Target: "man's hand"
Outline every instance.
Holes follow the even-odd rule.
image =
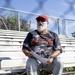
[[[31,52],[27,50],[23,50],[23,52],[25,55],[29,57],[33,57],[32,53]]]
[[[29,57],[33,57],[32,53],[30,52],[29,52],[25,54]]]
[[[51,59],[46,63],[51,64],[53,62],[53,58],[49,58]]]
[[[55,51],[49,56],[50,60],[48,62],[50,65],[52,63],[54,58],[56,57],[61,53],[59,52],[61,51],[57,50]]]

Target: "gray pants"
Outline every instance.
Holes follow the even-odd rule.
[[[63,68],[63,64],[60,59],[61,58],[55,58],[53,63],[51,64],[43,64],[39,63],[36,59],[32,58],[30,58],[27,60],[26,67],[27,75],[38,75],[38,70],[44,68],[48,69],[46,70],[51,70],[53,73],[53,75],[62,75]]]

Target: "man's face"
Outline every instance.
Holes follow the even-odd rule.
[[[38,31],[42,31],[46,29],[47,29],[48,22],[44,19],[39,19],[41,20],[37,20],[37,29]]]

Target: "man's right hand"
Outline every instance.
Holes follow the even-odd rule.
[[[31,52],[27,50],[23,50],[23,52],[25,55],[29,57],[33,57],[32,53]]]

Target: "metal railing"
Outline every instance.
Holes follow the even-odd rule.
[[[27,26],[26,27],[30,27],[32,31],[32,29],[35,29],[36,28],[35,18],[36,18],[36,16],[40,15],[40,14],[32,13],[32,12],[26,12],[26,11],[15,10],[16,9],[4,8],[4,7],[0,7],[0,11],[3,11],[0,13],[0,16],[1,16],[3,15],[6,16],[6,19],[8,14],[8,13],[11,13],[12,12],[17,17],[17,21],[14,22],[17,22],[15,26],[17,26],[17,29],[19,31],[23,30],[23,31],[26,31],[23,29],[25,25],[24,25],[26,23]],[[69,35],[70,36],[71,35],[71,37],[73,32],[74,32],[74,30],[75,30],[73,26],[75,26],[74,24],[75,24],[75,20],[72,20],[72,19],[63,19],[64,18],[54,17],[54,16],[49,16],[49,15],[47,15],[49,18],[50,19],[50,25],[47,25],[50,26],[48,27],[50,31],[51,30],[59,34],[67,35],[68,36]],[[7,24],[8,24],[4,19],[1,20],[5,21],[4,23],[5,23],[5,27],[6,27],[6,29],[10,29],[13,28],[13,26],[9,27],[8,26],[6,27]],[[72,29],[73,28],[73,30],[71,32],[70,29]],[[21,19],[23,19],[23,21]],[[10,24],[11,25],[11,23]],[[5,14],[6,14],[6,15]],[[7,24],[6,23],[7,23]],[[72,27],[71,26],[72,26]],[[13,29],[12,29],[13,30]]]

